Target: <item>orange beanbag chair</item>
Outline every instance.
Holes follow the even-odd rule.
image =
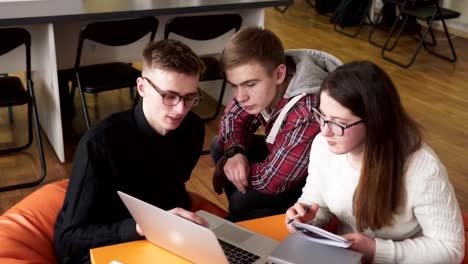
[[[0,218],[0,263],[47,263],[51,264],[58,263],[55,253],[53,237],[55,220],[62,206],[68,184],[68,180],[64,180],[51,183],[40,188],[26,197],[3,214]],[[192,211],[203,210],[207,211],[222,217],[227,216],[227,212],[213,203],[201,196],[193,192],[189,192],[192,202]]]
[[[43,186],[29,195],[4,213],[0,218],[0,263],[57,263],[53,243],[54,224],[58,213],[62,206],[66,190],[68,184],[68,180],[63,180]]]

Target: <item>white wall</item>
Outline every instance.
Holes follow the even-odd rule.
[[[463,37],[468,37],[468,1],[462,0],[442,0],[441,3],[442,6],[461,13],[460,17],[456,19],[451,19],[447,21],[446,21],[448,25],[451,32],[457,34],[465,36]]]
[[[468,1],[458,0],[442,0],[441,2],[442,6],[459,12],[461,13],[461,16],[457,19],[455,20],[458,20],[467,24],[468,24]]]

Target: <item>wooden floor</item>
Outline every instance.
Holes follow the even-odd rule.
[[[380,49],[368,43],[368,27],[357,38],[353,39],[334,32],[332,25],[328,23],[329,17],[319,15],[303,0],[298,0],[283,14],[272,8],[266,10],[265,26],[279,35],[287,49],[298,48],[307,48],[327,51],[345,62],[356,60],[372,60],[386,70],[392,77],[398,88],[404,104],[409,113],[425,128],[425,140],[436,152],[447,168],[451,180],[456,192],[462,211],[468,212],[468,48],[468,40],[457,37],[453,39],[458,55],[458,61],[454,63],[447,62],[422,51],[413,66],[408,69],[403,69],[380,58]],[[71,160],[78,139],[83,127],[80,111],[73,121],[73,129],[66,133],[66,153],[69,158],[66,163],[60,164],[46,139],[45,148],[47,159],[47,175],[44,184],[68,177],[72,166]],[[0,185],[9,184],[30,177],[39,170],[32,165],[37,156],[35,146],[29,150],[33,155],[24,154],[0,158]],[[216,195],[212,190],[211,183],[213,164],[209,156],[202,156],[187,185],[188,189],[199,193],[223,207],[227,206],[225,197]],[[0,142],[17,141],[23,139],[19,135],[25,132],[24,108],[15,109],[15,121],[12,126],[9,121],[6,109],[0,109]],[[131,105],[128,89],[101,95],[97,98],[99,107],[98,117],[103,117],[113,111],[123,110]],[[0,193],[0,214],[4,211],[38,187]],[[408,56],[415,42],[408,37],[404,37],[401,49],[396,49],[397,57]],[[205,146],[208,146],[211,139],[217,132],[218,121],[213,121],[206,124],[207,129]],[[446,41],[440,40],[440,50],[447,50]],[[93,109],[96,98],[90,97],[90,108]],[[202,107],[197,111],[206,112],[209,107]],[[383,35],[378,33],[377,40],[382,41]],[[210,105],[210,100],[204,100],[204,103]],[[77,111],[81,105],[76,101]],[[6,146],[1,142],[0,147]],[[89,111],[94,115],[94,111]]]

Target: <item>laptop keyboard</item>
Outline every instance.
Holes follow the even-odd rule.
[[[246,264],[253,263],[260,258],[259,256],[237,247],[231,244],[224,241],[218,239],[219,242],[230,264]]]

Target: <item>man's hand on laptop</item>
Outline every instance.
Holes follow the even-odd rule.
[[[176,215],[191,221],[202,226],[207,227],[209,226],[209,224],[205,219],[198,215],[190,211],[188,211],[182,208],[176,208],[172,209],[168,211]],[[136,224],[136,231],[141,237],[145,236],[138,224]]]
[[[178,208],[179,207],[169,210],[169,212],[191,221],[202,226],[207,227],[209,226],[208,222],[203,218],[200,216],[190,211],[188,211],[182,208]]]

